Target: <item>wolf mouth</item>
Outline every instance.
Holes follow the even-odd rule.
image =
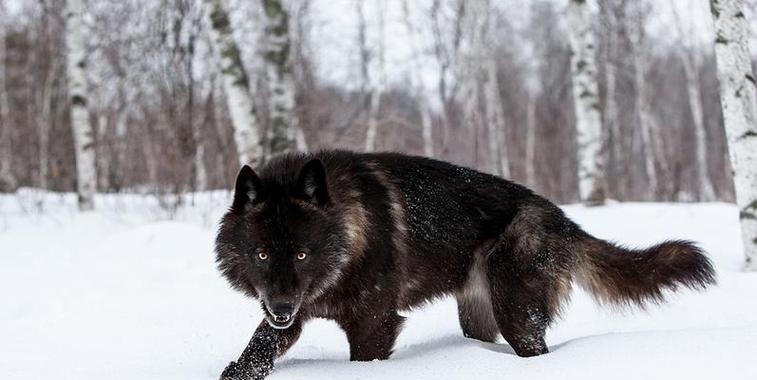
[[[265,318],[268,324],[275,329],[279,329],[281,330],[289,328],[294,322],[297,315],[297,310],[293,311],[291,314],[284,316],[277,315],[272,312],[266,304],[264,310],[265,314]]]

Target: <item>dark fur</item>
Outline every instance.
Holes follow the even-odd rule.
[[[691,242],[669,241],[644,250],[630,250],[592,237],[565,216],[557,206],[522,186],[497,177],[434,160],[391,153],[363,154],[340,151],[326,151],[313,154],[293,154],[273,159],[257,175],[245,166],[237,179],[233,208],[224,216],[217,239],[217,258],[221,271],[234,287],[261,301],[267,322],[263,321],[239,360],[230,364],[221,377],[231,379],[263,378],[272,370],[274,358],[284,353],[296,340],[305,321],[317,317],[333,319],[344,329],[350,344],[350,360],[387,359],[404,320],[397,311],[411,309],[444,295],[457,296],[461,328],[467,337],[493,342],[500,333],[520,357],[538,355],[548,351],[544,338],[546,328],[556,319],[574,281],[586,288],[601,301],[620,305],[662,302],[664,289],[701,288],[714,282],[714,270],[703,252]],[[297,311],[289,328],[272,329],[270,304],[289,301]],[[261,249],[270,255],[266,261],[256,257]],[[307,260],[294,259],[299,251],[307,252]]]

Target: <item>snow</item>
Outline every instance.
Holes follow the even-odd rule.
[[[97,195],[95,212],[78,213],[74,194],[53,194],[24,189],[19,196],[0,196],[0,371],[0,379],[216,379],[226,364],[240,353],[262,316],[256,304],[231,290],[216,272],[212,247],[217,221],[231,200],[227,192],[205,193],[186,198],[185,206],[168,214],[154,197],[135,195]],[[574,219],[597,236],[642,246],[670,237],[699,240],[715,261],[720,285],[703,293],[686,292],[672,297],[670,304],[641,311],[616,311],[599,308],[582,291],[576,291],[563,319],[548,332],[551,354],[526,359],[515,356],[507,344],[488,344],[463,338],[458,326],[455,303],[449,298],[411,313],[391,359],[383,362],[349,363],[346,337],[333,322],[319,320],[308,323],[299,342],[279,362],[271,379],[464,379],[672,379],[757,379],[757,367],[752,364],[757,350],[757,273],[741,273],[742,256],[736,207],[729,204],[626,204],[589,208],[573,205],[564,207]]]

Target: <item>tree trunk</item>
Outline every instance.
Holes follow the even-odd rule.
[[[378,27],[377,53],[378,61],[376,69],[377,73],[371,81],[371,91],[368,115],[368,126],[366,134],[365,147],[365,152],[372,152],[376,150],[376,140],[378,132],[381,103],[381,98],[383,94],[386,82],[385,61],[385,38],[384,34],[385,30],[385,12],[386,2],[382,0],[378,4],[379,9],[378,16]],[[359,5],[359,9],[362,18],[362,5]]]
[[[118,109],[116,117],[114,151],[115,164],[114,175],[116,181],[115,186],[115,190],[121,190],[126,184],[126,177],[127,173],[126,169],[127,161],[127,150],[128,146],[126,141],[128,128],[128,116],[127,112],[126,99],[120,100],[121,104]],[[124,95],[119,95],[120,97]]]
[[[645,35],[643,16],[640,11],[631,15],[626,20],[626,25],[632,58],[634,75],[635,99],[635,109],[643,151],[644,167],[648,182],[648,191],[647,198],[651,200],[656,198],[659,191],[658,180],[659,178],[655,162],[660,160],[654,145],[652,129],[651,111],[648,103],[646,85],[646,76],[647,64],[646,55],[642,46]]]
[[[757,94],[755,90],[755,79],[751,65],[751,56],[749,50],[749,29],[744,14],[744,0],[711,0],[711,8],[715,24],[716,33],[715,46],[718,75],[725,126],[733,171],[737,202],[740,212],[740,218],[747,270],[757,270],[757,102]]]
[[[383,90],[380,84],[375,84],[371,90],[368,114],[368,126],[366,134],[365,147],[365,152],[374,152],[376,149],[376,137],[378,132],[379,114],[380,107]]]
[[[497,66],[494,57],[488,57],[486,64],[486,77],[484,95],[486,99],[486,119],[488,138],[488,144],[492,173],[507,178],[510,176],[509,165],[507,158],[506,139],[504,133],[504,112],[502,108],[502,102],[499,91],[499,83],[497,77]],[[490,28],[489,32],[493,32]]]
[[[258,120],[250,90],[249,79],[241,60],[241,52],[234,38],[230,20],[221,0],[205,0],[206,10],[210,26],[209,30],[211,44],[220,64],[223,87],[226,94],[227,103],[234,131],[234,138],[240,164],[248,164],[256,166],[262,163],[264,156],[264,151],[261,143]]]
[[[526,161],[525,165],[526,169],[526,179],[527,185],[533,189],[536,185],[535,164],[536,166],[535,157],[536,124],[535,113],[536,101],[534,93],[530,93],[528,96],[526,128],[527,129],[525,153],[526,151]]]
[[[590,12],[586,0],[571,0],[568,7],[570,31],[572,83],[575,112],[578,149],[578,166],[579,192],[581,201],[588,204],[602,204],[605,200],[604,169],[602,153],[602,123],[599,108],[599,99],[597,73],[595,62],[595,46],[590,19]]]
[[[82,14],[84,10],[82,0],[67,0],[65,16],[65,25],[66,31],[68,91],[70,100],[71,124],[73,131],[75,150],[77,181],[78,204],[80,210],[85,211],[94,209],[94,196],[96,189],[95,149],[92,128],[89,121],[89,113],[87,107],[86,68],[86,48],[83,30]]]
[[[677,52],[683,67],[688,100],[694,128],[695,144],[695,167],[697,186],[697,193],[699,201],[710,201],[715,199],[714,189],[708,173],[707,146],[706,130],[703,112],[703,106],[700,88],[700,80],[698,71],[701,63],[699,52],[691,42],[691,32],[685,32],[677,7],[672,6],[674,19],[680,42]]]
[[[47,70],[41,81],[41,89],[39,93],[39,97],[36,101],[38,108],[35,110],[34,119],[37,129],[37,136],[38,150],[37,159],[38,169],[36,186],[42,189],[48,189],[49,165],[49,143],[50,131],[52,123],[52,101],[54,90],[54,79],[58,72],[58,60],[53,60],[47,65]]]
[[[194,155],[194,163],[193,163],[195,170],[194,187],[196,191],[204,191],[208,189],[208,185],[207,172],[204,160],[205,156],[205,146],[204,142],[199,141]]]
[[[266,65],[269,94],[269,154],[274,155],[296,149],[305,149],[304,134],[300,131],[295,110],[295,88],[291,60],[291,40],[289,32],[289,14],[282,4],[282,0],[261,0],[266,20],[264,32],[264,58]]]
[[[627,167],[627,161],[623,155],[625,143],[621,132],[619,112],[617,98],[617,62],[619,39],[619,25],[617,17],[617,4],[613,1],[604,1],[599,4],[605,23],[607,36],[607,45],[605,51],[605,111],[603,123],[606,133],[603,140],[604,146],[610,150],[608,154],[613,165],[617,190],[616,196],[623,199],[627,190],[627,176],[623,175],[624,170],[620,169]]]
[[[683,64],[688,98],[694,128],[696,161],[695,166],[697,178],[699,201],[711,201],[715,199],[715,195],[712,183],[708,174],[707,145],[707,140],[699,82],[699,78],[694,60],[689,54],[681,51],[681,59]]]
[[[9,103],[6,70],[6,63],[7,57],[5,23],[6,23],[4,2],[0,1],[0,192],[11,192],[16,190],[17,183],[12,171],[12,156],[13,158],[10,130],[11,132],[11,123],[9,111]]]
[[[97,188],[101,191],[106,191],[111,188],[110,179],[111,166],[112,160],[108,153],[106,144],[100,142],[107,141],[108,127],[109,122],[108,117],[108,112],[106,109],[102,109],[99,113],[95,112],[97,116],[95,129],[98,142],[95,157],[96,155],[96,172],[98,176],[97,181]]]
[[[428,103],[425,85],[421,76],[423,69],[421,63],[421,54],[419,44],[418,32],[412,23],[408,0],[403,0],[404,23],[409,37],[409,41],[412,54],[413,65],[411,70],[419,110],[421,118],[423,148],[424,156],[429,157],[434,157],[433,140],[433,128],[430,107]]]

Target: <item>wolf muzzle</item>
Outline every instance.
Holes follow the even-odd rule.
[[[288,322],[292,319],[294,312],[295,307],[293,303],[285,302],[276,302],[266,305],[269,312],[272,318],[275,323],[284,324]]]

